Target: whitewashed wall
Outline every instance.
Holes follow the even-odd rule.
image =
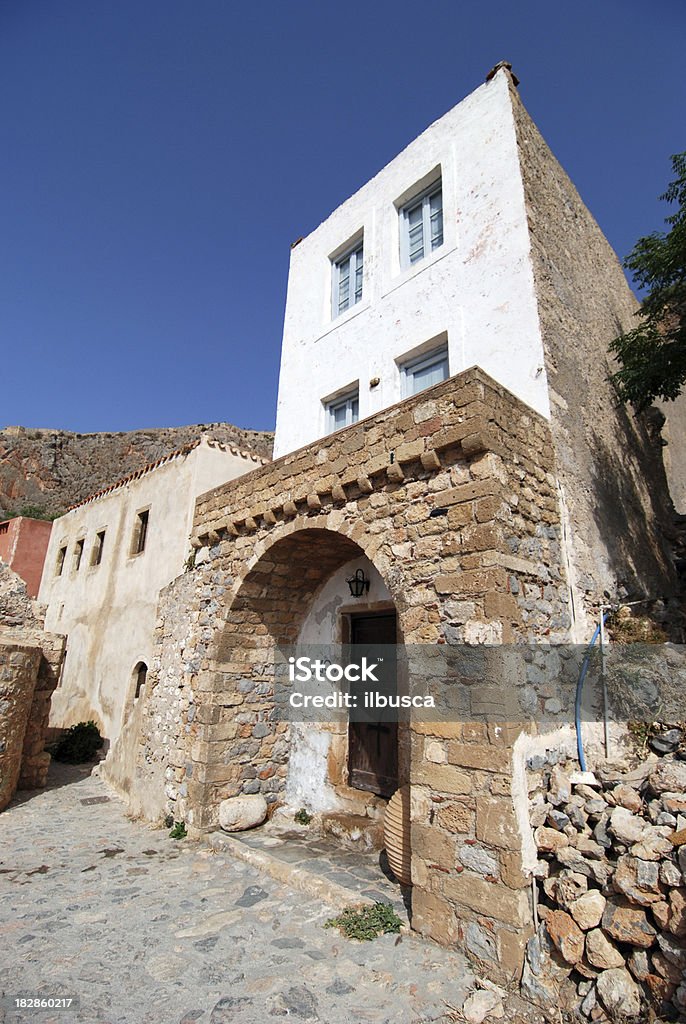
[[[529,237],[507,74],[503,70],[437,121],[292,250],[282,350],[275,446],[275,457],[296,449],[327,433],[323,400],[359,382],[360,420],[401,400],[398,360],[447,334],[451,375],[477,364],[545,417],[549,415],[547,385],[530,258]],[[410,198],[420,182],[428,183],[439,165],[443,182],[444,244],[415,266],[403,270],[400,266],[398,205]],[[364,230],[364,276],[362,300],[338,317],[331,317],[331,256]],[[369,381],[378,376],[380,383],[372,388]]]
[[[198,447],[76,508],[54,522],[39,594],[40,603],[46,605],[46,629],[67,635],[67,652],[62,677],[51,703],[51,726],[67,726],[93,717],[111,742],[118,736],[127,700],[131,699],[134,685],[133,670],[138,661],[150,663],[159,591],[183,571],[190,549],[189,542],[195,499],[200,494],[256,467],[256,462],[203,440]],[[135,556],[130,551],[138,510],[150,507],[146,549]],[[97,532],[106,529],[101,565],[91,566],[91,555]],[[73,558],[76,541],[86,539],[80,569],[75,572]],[[65,544],[68,551],[61,576],[54,575],[59,550]]]

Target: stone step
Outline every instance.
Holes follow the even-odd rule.
[[[226,853],[264,872],[273,878],[339,911],[349,906],[372,905],[376,902],[390,902],[403,921],[403,931],[409,931],[408,915],[403,902],[400,888],[392,885],[379,870],[378,886],[371,878],[368,882],[363,882],[349,875],[349,881],[340,881],[347,873],[343,867],[323,856],[319,858],[313,855],[310,862],[319,870],[311,870],[306,859],[293,860],[288,854],[298,852],[288,848],[287,841],[267,840],[275,844],[271,848],[263,843],[256,844],[250,834],[248,842],[236,835],[218,831],[208,835],[207,841],[211,848],[218,852]],[[338,879],[330,876],[337,875]]]

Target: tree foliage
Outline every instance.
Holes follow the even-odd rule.
[[[664,220],[670,229],[665,232],[657,232],[639,239],[623,265],[632,272],[634,281],[645,294],[638,314],[639,324],[632,330],[617,337],[610,345],[622,367],[612,378],[622,401],[631,402],[638,411],[645,409],[656,399],[673,400],[677,398],[686,380],[686,151],[671,157],[674,179],[660,199],[674,205],[676,210]]]

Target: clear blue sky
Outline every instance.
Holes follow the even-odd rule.
[[[686,149],[683,49],[686,36],[686,6],[682,0],[577,0],[573,3],[450,0],[375,0],[347,5],[326,0],[268,0],[251,4],[229,0],[0,0],[0,203],[0,424],[57,427],[79,431],[117,430],[224,420],[246,427],[273,428],[290,242],[313,228],[435,119],[483,82],[489,68],[502,58],[512,61],[525,104],[618,253],[625,256],[639,235],[663,227],[664,205],[656,200],[669,181],[669,154]]]

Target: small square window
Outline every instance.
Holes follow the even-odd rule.
[[[447,343],[430,352],[401,364],[402,394],[403,398],[409,397],[418,393],[435,384],[445,380],[449,377],[449,364]]]
[[[359,393],[357,389],[326,403],[327,429],[329,433],[333,432],[358,422],[359,416]]]
[[[149,510],[144,510],[137,514],[136,522],[132,542],[131,555],[141,554],[145,549],[146,544],[149,520]]]
[[[106,530],[97,532],[94,544],[92,549],[90,562],[91,566],[96,566],[100,564],[102,560],[105,536]]]
[[[405,268],[413,265],[443,244],[443,226],[442,183],[440,179],[422,193],[400,208],[400,232],[401,266]]]
[[[363,289],[363,243],[361,239],[340,257],[333,261],[332,296],[332,317],[336,317],[357,303],[361,301]]]

